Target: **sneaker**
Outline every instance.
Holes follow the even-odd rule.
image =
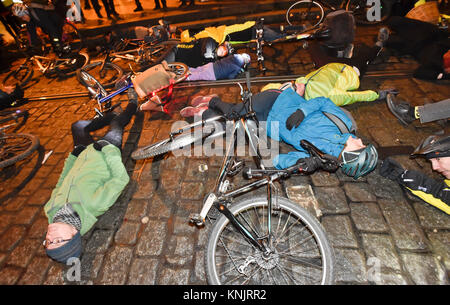
[[[192,101],[191,102],[191,106],[196,107],[202,104],[204,106],[208,106],[209,103],[211,99],[218,96],[217,94],[211,94],[213,95],[202,96],[198,96],[194,97]]]
[[[208,109],[208,106],[195,107],[189,106],[180,110],[180,115],[183,117],[187,117],[198,116],[202,115],[203,112]]]
[[[402,124],[406,126],[413,122],[416,118],[415,117],[415,109],[408,103],[404,101],[395,101],[394,96],[393,94],[387,94],[386,100],[387,104],[388,107],[391,112]]]

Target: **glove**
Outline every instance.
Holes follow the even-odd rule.
[[[401,175],[399,183],[404,186],[409,188],[413,190],[417,190],[419,189],[427,193],[430,192],[423,182],[424,182],[424,175],[421,173],[417,171],[412,170],[410,171],[407,170]]]
[[[76,157],[78,157],[81,152],[87,147],[81,144],[80,144],[76,146],[75,147],[72,152],[72,156],[73,155]]]
[[[321,163],[319,159],[316,157],[310,157],[306,158],[302,158],[298,159],[296,163],[299,167],[299,170],[302,172],[307,173],[311,173],[313,172],[320,167]]]
[[[326,154],[322,157],[324,158],[328,161],[323,163],[321,161],[320,165],[320,168],[328,172],[335,172],[339,167],[339,162],[337,158],[333,156]]]
[[[94,142],[93,146],[96,150],[101,151],[103,147],[104,147],[110,144],[108,141],[104,140],[100,140],[96,142]]]
[[[298,109],[298,110],[291,114],[286,121],[286,127],[289,131],[290,130],[295,126],[297,128],[303,120],[304,118],[304,114],[302,110]]]
[[[402,179],[401,176],[405,173],[405,169],[397,162],[390,158],[386,158],[382,163],[379,171],[380,175],[384,177],[397,182],[401,184]]]
[[[389,89],[380,90],[377,92],[379,96],[378,99],[378,100],[382,100],[386,99],[388,93],[389,94],[397,94],[399,93],[398,90],[397,90],[393,88],[389,88]]]

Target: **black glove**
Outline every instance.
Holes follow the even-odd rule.
[[[316,157],[310,157],[306,158],[302,158],[298,159],[296,163],[299,167],[300,172],[308,173],[312,173],[313,172],[317,169],[320,168],[321,163],[319,159]]]
[[[80,156],[78,155],[87,147],[84,145],[80,144],[76,146],[75,146],[72,152],[72,156],[73,155],[76,157]]]
[[[302,110],[298,109],[298,110],[291,114],[286,121],[286,127],[289,131],[290,130],[295,126],[297,128],[303,120],[305,116]]]
[[[339,167],[339,162],[337,158],[333,156],[326,154],[322,157],[327,160],[326,161],[320,163],[320,168],[328,172],[335,172]]]
[[[423,191],[427,193],[431,191],[426,187],[426,183],[424,183],[424,174],[421,173],[417,171],[411,170],[407,170],[402,174],[399,182],[400,184],[413,190],[418,190],[419,188]]]
[[[105,140],[100,140],[96,142],[94,142],[93,146],[96,150],[101,151],[103,147],[104,147],[110,144],[112,144]]]
[[[386,89],[380,90],[377,92],[379,96],[378,99],[378,100],[382,100],[386,99],[388,93],[389,94],[395,94],[395,95],[399,93],[398,90],[397,90],[393,88],[388,88],[390,89]]]
[[[401,183],[402,179],[401,177],[405,171],[405,169],[397,162],[390,158],[386,158],[382,163],[379,171],[380,175],[396,182]]]

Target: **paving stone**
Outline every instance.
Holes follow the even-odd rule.
[[[326,187],[334,186],[338,186],[340,183],[339,179],[337,178],[336,174],[330,173],[323,171],[318,171],[314,173],[310,176],[314,186],[322,186],[320,187],[328,186]]]
[[[434,233],[428,233],[428,236],[430,241],[433,248],[433,253],[435,253],[436,258],[443,262],[444,265],[447,270],[447,272],[450,271],[450,232],[437,232],[437,231]]]
[[[94,229],[92,236],[87,243],[84,249],[84,251],[88,252],[99,253],[105,253],[108,249],[111,244],[113,239],[114,233],[112,230],[104,230],[96,229],[95,231]]]
[[[386,199],[390,199],[403,200],[403,193],[401,188],[398,183],[394,183],[390,180],[379,175],[372,175],[367,178],[371,191],[376,197]]]
[[[450,229],[450,216],[442,211],[424,202],[414,202],[413,207],[417,214],[422,227],[429,229]]]
[[[16,266],[24,268],[26,267],[33,257],[37,249],[40,245],[42,248],[42,244],[39,240],[31,239],[23,239],[18,245],[12,252],[9,257],[7,264]]]
[[[45,217],[38,217],[33,223],[28,231],[27,235],[29,238],[44,239],[47,231],[48,221],[49,220]]]
[[[116,246],[114,246],[111,252],[106,255],[99,281],[100,284],[113,285],[121,285],[125,284],[130,263],[131,263],[132,255],[133,250],[131,248]]]
[[[181,199],[198,200],[200,200],[204,197],[205,193],[204,187],[202,183],[196,182],[183,182],[181,185]]]
[[[158,259],[144,258],[136,258],[132,263],[128,280],[127,284],[136,285],[152,285],[156,284],[157,276],[157,271],[160,264]]]
[[[190,224],[189,222],[189,218],[187,217],[180,217],[176,216],[174,220],[174,226],[173,233],[176,234],[194,234],[194,233],[197,229],[195,226]]]
[[[37,207],[24,207],[20,212],[16,214],[13,220],[14,225],[15,224],[21,225],[30,225],[38,214],[41,208]]]
[[[326,232],[329,239],[334,247],[344,247],[357,248],[358,246],[357,240],[352,228],[350,219],[346,216],[326,216],[322,218],[322,224]]]
[[[17,282],[23,271],[20,268],[7,266],[7,267],[2,268],[0,271],[0,285],[13,285]]]
[[[10,251],[21,241],[25,234],[25,228],[22,226],[11,226],[8,230],[4,232],[0,238],[0,251],[1,251],[5,252]]]
[[[350,203],[351,215],[357,229],[361,231],[372,232],[386,232],[388,228],[384,220],[380,210],[377,204],[372,202],[362,202],[358,203]]]
[[[406,250],[426,250],[428,247],[428,243],[421,228],[420,227],[412,210],[404,201],[399,201],[395,202],[383,199],[378,201],[380,205],[383,214],[390,228],[397,247]]]
[[[206,285],[207,283],[204,264],[204,251],[196,251],[194,256],[195,262],[194,267],[194,271],[189,282],[190,285]]]
[[[319,204],[320,211],[325,214],[341,214],[347,213],[350,211],[344,191],[340,188],[334,187],[314,187],[314,193]]]
[[[142,217],[146,216],[147,215],[147,211],[148,203],[150,200],[146,200],[132,199],[128,204],[125,216],[124,217],[124,221],[141,221]]]
[[[147,224],[139,239],[136,249],[136,254],[140,256],[156,255],[160,255],[162,251],[164,242],[166,240],[167,230],[167,221],[150,220]]]
[[[335,278],[336,282],[357,283],[359,284],[367,282],[365,263],[363,254],[359,250],[339,249],[335,249],[336,266],[335,267]]]
[[[149,200],[149,206],[147,215],[150,217],[163,218],[169,218],[174,204],[171,200],[166,200],[162,198],[157,194],[153,194],[155,195]]]
[[[23,275],[21,277],[18,283],[20,285],[40,285],[43,283],[45,275],[48,269],[51,261],[47,258],[39,257],[34,257],[31,261]]]
[[[421,285],[440,284],[448,284],[448,279],[445,271],[441,266],[441,264],[437,263],[435,258],[429,255],[416,254],[410,253],[405,253],[401,255],[403,263],[407,270],[409,274],[412,278],[415,284]]]
[[[172,265],[177,265],[182,266],[190,262],[193,258],[193,253],[194,241],[192,236],[172,236],[171,240],[169,243],[169,247],[167,251],[168,253],[165,257],[167,262]]]
[[[57,263],[53,263],[50,268],[45,279],[43,284],[46,285],[61,285],[65,284],[64,277],[64,270],[63,265]]]
[[[190,271],[187,269],[175,269],[166,267],[161,270],[161,273],[156,284],[161,285],[182,285],[188,282],[189,276]]]
[[[396,254],[394,245],[391,239],[388,235],[376,234],[369,234],[363,233],[361,235],[367,260],[371,259],[375,262],[380,265],[381,268],[387,268],[391,269],[395,271],[401,271],[401,268],[398,256]]]
[[[346,194],[350,200],[351,201],[355,202],[359,202],[376,201],[376,196],[372,193],[370,188],[368,184],[366,183],[345,183],[344,185],[344,189]]]
[[[121,245],[133,245],[137,243],[138,234],[140,229],[141,225],[140,223],[135,223],[127,221],[125,222],[124,222],[115,235],[115,243]]]
[[[100,254],[85,252],[82,254],[81,261],[81,280],[89,281],[91,279],[95,279],[97,278],[102,266],[103,261],[105,256],[102,254]]]

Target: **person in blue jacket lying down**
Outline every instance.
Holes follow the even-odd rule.
[[[343,173],[356,179],[369,173],[377,166],[378,152],[372,144],[364,145],[360,139],[354,135],[356,125],[349,112],[335,105],[329,98],[319,97],[308,100],[304,99],[304,83],[288,83],[279,89],[271,89],[253,95],[252,104],[258,120],[267,122],[267,134],[273,139],[278,141],[282,140],[297,149],[286,154],[280,154],[274,158],[273,165],[277,168],[285,168],[299,163],[308,172],[314,172],[320,165],[315,158],[311,157],[300,144],[300,140],[305,139],[322,151],[339,159]],[[183,117],[201,115],[205,119],[222,114],[229,114],[234,112],[242,114],[248,111],[247,106],[242,103],[234,104],[223,102],[216,94],[211,96],[199,97],[194,98],[189,107],[184,108],[180,112]]]

